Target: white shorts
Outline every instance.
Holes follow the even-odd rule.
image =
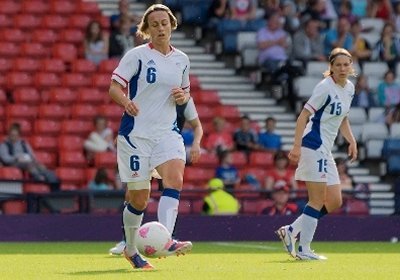
[[[336,164],[331,154],[327,154],[307,148],[301,146],[301,153],[299,162],[295,174],[295,179],[300,181],[317,182],[322,182],[327,183],[328,186],[340,184],[340,181],[337,169]]]
[[[117,157],[119,173],[122,182],[133,182],[150,181],[152,170],[163,163],[173,159],[179,159],[185,162],[186,160],[186,154],[182,136],[174,131],[171,132],[156,140],[131,136],[129,137],[118,135],[117,142]]]

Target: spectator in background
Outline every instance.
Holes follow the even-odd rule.
[[[292,215],[297,214],[298,210],[298,206],[294,203],[287,202],[289,201],[290,190],[285,181],[277,181],[274,185],[272,189],[271,197],[273,201],[273,205],[265,208],[261,213],[270,216],[283,215]]]
[[[362,18],[367,17],[367,1],[369,0],[351,0],[352,7],[352,11],[355,16],[359,18]]]
[[[271,191],[274,185],[279,181],[284,181],[289,188],[294,191],[298,189],[297,183],[295,179],[293,169],[289,169],[289,160],[286,153],[282,151],[280,151],[275,154],[274,159],[274,166],[272,170],[268,170],[266,179],[265,184],[265,189]]]
[[[293,48],[293,57],[298,60],[302,61],[305,68],[308,61],[326,61],[326,57],[324,53],[323,37],[320,32],[319,29],[320,24],[318,20],[310,18],[302,26],[294,35],[293,40],[293,46],[297,46]]]
[[[120,0],[118,3],[118,13],[110,16],[110,24],[111,30],[112,32],[117,31],[120,29],[121,21],[122,18],[127,18],[130,23],[131,34],[132,33],[136,33],[137,27],[141,19],[141,17],[137,15],[131,13],[130,8],[129,0]]]
[[[343,2],[342,0],[339,6],[339,16],[342,17],[342,16],[347,18],[351,25],[353,25],[358,19],[357,20],[357,16],[354,15],[352,11],[353,7],[352,2],[349,0],[344,0]]]
[[[120,58],[129,50],[135,46],[135,37],[137,36],[132,35],[130,28],[131,23],[129,18],[125,17],[121,17],[120,22],[119,29],[112,32],[110,36],[109,49],[109,58]]]
[[[386,124],[390,127],[393,123],[400,123],[400,103],[393,108],[389,110],[385,118],[385,120]]]
[[[97,21],[91,21],[87,26],[85,35],[84,44],[85,54],[85,58],[93,62],[97,65],[102,61],[108,58],[109,46],[109,39],[107,34],[102,32],[100,23]]]
[[[231,18],[235,20],[239,20],[245,22],[247,22],[256,19],[257,15],[258,0],[229,0],[229,6]]]
[[[356,20],[352,23],[351,27],[350,32],[353,38],[353,43],[352,50],[351,52],[354,60],[353,63],[358,63],[361,69],[362,69],[364,61],[370,61],[372,55],[372,51],[370,45],[366,39],[361,36],[361,33],[362,27],[359,21],[360,20]]]
[[[390,70],[385,73],[383,81],[378,85],[378,102],[380,106],[384,106],[389,110],[395,106],[399,103],[400,103],[400,85],[399,83],[395,81],[395,75],[393,71]]]
[[[21,138],[21,131],[20,124],[16,123],[12,123],[8,130],[8,135],[4,141],[0,145],[0,161],[6,166],[12,166],[16,167],[20,169],[24,172],[27,172],[34,181],[41,182],[49,184],[52,190],[58,190],[60,182],[54,172],[49,170],[42,164],[36,160],[34,153],[31,147],[28,142]]]
[[[213,120],[213,131],[209,133],[205,140],[205,144],[204,146],[209,152],[214,153],[218,155],[225,151],[233,151],[234,145],[232,134],[225,130],[225,119],[220,117],[215,117]]]
[[[239,213],[240,208],[240,204],[238,200],[233,196],[229,193],[224,190],[224,184],[222,180],[217,178],[213,178],[208,182],[208,186],[210,193],[204,198],[203,213],[209,215],[235,215]]]
[[[394,35],[395,28],[393,24],[388,21],[384,26],[382,30],[380,39],[377,43],[373,51],[373,59],[378,59],[378,60],[386,62],[389,68],[395,73],[396,69],[396,65],[399,59],[400,55],[400,39]]]
[[[260,147],[261,150],[269,151],[272,152],[276,152],[280,150],[282,145],[281,140],[281,136],[275,132],[276,124],[276,119],[272,117],[268,117],[265,122],[265,127],[266,131],[259,134],[258,136],[258,140]]]
[[[232,164],[232,160],[231,153],[232,152],[226,151],[219,156],[220,165],[216,168],[215,177],[221,179],[227,189],[232,190],[240,185],[240,178],[238,169]]]
[[[229,2],[229,0],[213,0],[209,8],[208,13],[208,17],[212,23],[210,27],[213,28],[219,20],[230,17]]]
[[[264,11],[264,16],[265,18],[269,18],[272,14],[280,13],[281,9],[280,4],[280,0],[261,0],[261,2],[260,4]]]
[[[302,23],[310,19],[312,19],[316,20],[321,23],[321,27],[323,26],[322,21],[323,23],[323,15],[326,8],[326,4],[324,0],[308,0],[306,4],[304,9],[302,10],[300,15],[300,19]]]
[[[368,1],[367,10],[367,16],[373,18],[379,18],[385,20],[383,21],[387,21],[391,19],[393,12],[392,4],[390,0],[370,0]]]
[[[233,139],[235,144],[235,150],[245,152],[249,157],[250,152],[258,149],[258,144],[257,135],[255,131],[251,128],[251,122],[250,118],[246,115],[241,118],[240,127],[236,130],[233,135]]]
[[[398,34],[400,31],[400,2],[398,1],[394,6],[393,23],[395,27],[395,30]]]
[[[345,17],[341,16],[338,20],[336,28],[332,28],[328,30],[325,36],[324,45],[324,52],[327,57],[331,50],[335,48],[344,48],[351,51],[353,46],[353,38],[350,32],[350,24],[349,20]]]
[[[297,12],[296,10],[296,6],[292,0],[283,0],[280,5],[281,15],[284,21],[283,25],[283,29],[291,35],[292,35],[299,29],[300,23],[299,17]]]
[[[106,168],[101,167],[99,168],[98,168],[95,174],[95,177],[89,182],[88,187],[89,190],[112,190],[113,188],[111,184],[110,185],[111,181],[108,176]]]
[[[353,189],[353,181],[349,174],[348,175],[348,170],[345,159],[340,157],[336,157],[338,158],[335,158],[335,161],[339,176],[340,181],[341,189],[345,191],[352,191]]]
[[[107,120],[104,116],[99,115],[94,118],[94,125],[95,129],[90,134],[84,143],[84,147],[88,160],[92,160],[95,153],[102,152],[111,151],[115,151],[116,149],[114,141],[113,131],[108,127]]]
[[[368,78],[365,74],[360,74],[357,78],[355,88],[355,95],[352,101],[352,106],[355,107],[359,107],[364,108],[367,114],[368,114],[370,108],[376,106],[376,102],[374,96],[375,95],[370,89],[368,83]]]

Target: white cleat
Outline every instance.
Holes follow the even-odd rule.
[[[289,230],[290,226],[288,225],[284,226],[283,226],[276,231],[275,232],[277,235],[281,240],[283,242],[284,248],[293,258],[296,258],[296,252],[295,247],[296,239],[293,235],[291,231]]]
[[[308,251],[303,251],[303,253],[299,247],[299,252],[297,254],[296,259],[301,260],[327,260],[327,257],[326,257],[322,255],[318,255],[313,251],[312,250]]]
[[[114,247],[109,250],[109,253],[112,255],[122,255],[126,244],[125,241],[120,241],[122,242],[117,243]]]

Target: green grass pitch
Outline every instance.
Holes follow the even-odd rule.
[[[174,256],[163,259],[149,259],[155,267],[155,271],[143,271],[133,270],[125,259],[120,256],[111,256],[107,254],[108,249],[115,244],[108,242],[51,242],[31,243],[0,243],[0,279],[22,279],[26,280],[35,279],[154,279],[180,280],[203,279],[209,280],[220,279],[234,280],[239,279],[345,279],[399,279],[400,271],[400,243],[393,244],[388,242],[313,242],[313,250],[328,257],[328,261],[296,261],[284,252],[281,242],[194,242],[193,251],[188,255],[178,257]]]

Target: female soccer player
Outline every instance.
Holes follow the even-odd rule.
[[[357,143],[351,131],[348,115],[352,99],[354,95],[354,86],[348,77],[355,74],[352,62],[352,55],[344,48],[334,48],[329,57],[329,68],[324,74],[324,79],[315,87],[311,96],[298,117],[297,122],[293,147],[289,154],[289,159],[299,164],[295,175],[296,180],[305,181],[308,192],[309,200],[301,215],[290,225],[282,226],[276,233],[282,241],[287,252],[295,258],[303,260],[321,260],[327,258],[316,254],[311,250],[310,245],[318,223],[319,218],[340,207],[342,203],[342,199],[339,176],[331,151],[335,139],[339,130],[349,144],[348,149],[348,155],[352,162],[357,158]],[[301,231],[298,253],[295,248],[296,237]]]
[[[135,245],[136,232],[143,219],[143,212],[146,207],[150,192],[150,181],[151,171],[155,168],[163,179],[164,190],[159,202],[158,219],[172,233],[177,216],[180,193],[183,183],[183,177],[186,155],[183,140],[176,126],[177,113],[176,106],[188,102],[190,95],[189,71],[190,63],[187,55],[170,45],[171,32],[177,27],[177,20],[169,8],[159,3],[151,6],[146,10],[138,27],[139,34],[145,39],[149,39],[149,43],[133,48],[123,56],[118,66],[113,72],[109,93],[114,101],[125,108],[117,138],[117,152],[118,166],[122,183],[126,181],[129,192],[129,203],[125,208],[123,214],[123,220],[126,239],[126,247],[124,251],[124,255],[134,268],[153,269],[152,265],[140,256]],[[184,242],[174,241],[168,250],[173,254],[183,254],[192,249],[192,243],[188,241]],[[124,92],[124,88],[128,88],[128,96]]]

